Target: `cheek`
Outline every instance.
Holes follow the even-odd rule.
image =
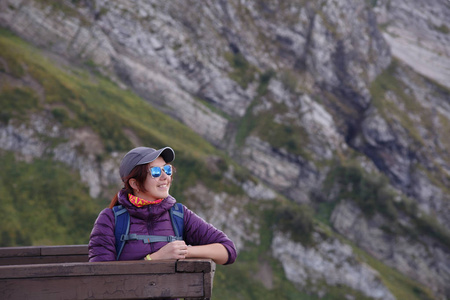
[[[156,185],[154,181],[155,180],[148,179],[144,182],[144,186],[147,191],[153,189],[155,186],[156,188]]]

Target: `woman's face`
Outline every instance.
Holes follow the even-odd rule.
[[[167,175],[162,169],[159,177],[154,178],[148,173],[145,182],[144,180],[144,185],[146,192],[141,191],[135,192],[135,195],[146,200],[153,201],[166,198],[169,194],[169,190],[172,180],[172,176]],[[148,169],[155,167],[162,167],[166,165],[166,163],[162,157],[159,157],[152,162],[148,164]]]

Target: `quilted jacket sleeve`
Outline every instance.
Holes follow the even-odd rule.
[[[236,249],[234,244],[228,237],[225,233],[220,230],[216,228],[211,224],[207,222],[190,210],[185,207],[184,221],[185,225],[184,232],[184,236],[185,240],[188,245],[203,245],[215,243],[220,243],[227,249],[228,253],[228,260],[226,264],[230,264],[234,262],[237,256]]]
[[[116,258],[115,242],[114,229],[115,224],[114,215],[112,209],[106,208],[102,211],[101,211],[95,223],[91,233],[88,247],[89,251],[89,262],[108,261],[114,261]]]

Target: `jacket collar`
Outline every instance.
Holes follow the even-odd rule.
[[[170,209],[176,202],[175,198],[170,195],[164,199],[160,204],[147,205],[142,207],[137,207],[132,204],[128,199],[128,195],[124,189],[119,191],[118,198],[118,202],[127,209],[131,217],[132,216],[140,219],[157,218]]]

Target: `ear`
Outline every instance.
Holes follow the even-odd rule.
[[[129,181],[130,186],[134,189],[132,190],[139,191],[139,189],[136,179],[132,178]]]

